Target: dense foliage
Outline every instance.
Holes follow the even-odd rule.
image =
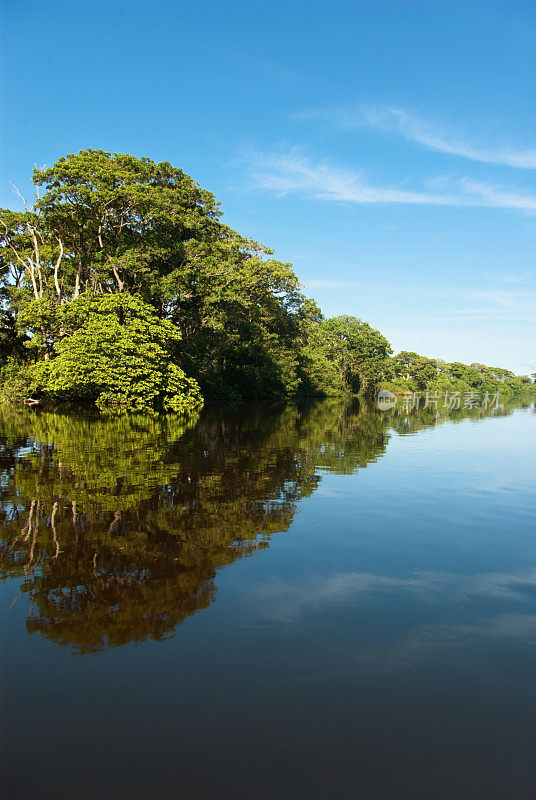
[[[432,381],[465,383],[470,376],[453,365],[443,372],[430,360],[403,352],[393,362],[389,342],[366,323],[349,315],[326,320],[314,302],[304,296],[291,265],[274,260],[272,251],[225,226],[215,197],[171,164],[91,149],[61,158],[50,168],[33,170],[37,200],[20,211],[0,211],[0,397],[11,399],[42,397],[57,400],[88,400],[108,408],[194,411],[206,397],[372,394],[381,381],[400,378],[420,388]]]

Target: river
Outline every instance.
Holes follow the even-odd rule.
[[[2,774],[6,798],[267,798],[395,800],[534,800],[536,786],[536,412],[529,402],[502,403],[496,408],[378,410],[335,400],[293,406],[253,403],[209,406],[195,419],[0,408],[0,479],[2,671]]]

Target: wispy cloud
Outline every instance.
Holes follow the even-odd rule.
[[[524,291],[493,289],[483,289],[460,293],[458,298],[459,306],[443,311],[440,317],[442,321],[458,321],[462,319],[503,321],[528,322],[533,323],[536,318],[536,292],[528,290]]]
[[[296,117],[306,120],[324,120],[342,130],[354,130],[365,127],[394,134],[422,145],[430,149],[476,161],[506,166],[530,169],[536,169],[536,148],[490,147],[472,144],[455,132],[443,130],[438,126],[402,109],[390,107],[355,107],[351,108],[323,108],[300,112]]]
[[[536,647],[536,615],[531,613],[536,579],[536,569],[527,569],[519,572],[464,574],[442,571],[414,572],[399,576],[362,572],[336,573],[328,576],[310,575],[291,582],[278,578],[251,585],[248,607],[256,619],[271,623],[296,625],[302,619],[318,619],[320,615],[353,617],[355,628],[334,654],[329,648],[320,658],[316,674],[389,674],[417,666],[429,658],[437,658],[444,648],[467,648],[483,641],[500,646],[510,641],[532,648]],[[370,625],[365,621],[375,597],[381,607],[396,606],[411,599],[416,613],[410,614],[401,624],[387,630],[380,636],[368,636]],[[429,624],[431,607],[438,622]]]
[[[365,179],[362,173],[338,166],[330,162],[314,162],[295,149],[284,153],[265,155],[250,152],[247,156],[247,165],[252,186],[282,194],[297,194],[314,199],[362,204],[387,203],[466,207],[485,207],[513,209],[531,213],[536,213],[536,195],[465,178],[461,180],[453,180],[443,177],[437,182],[442,190],[420,189],[415,190],[392,186],[373,185]]]
[[[423,601],[440,605],[458,600],[485,598],[501,601],[523,602],[530,598],[536,586],[536,569],[529,569],[518,573],[486,573],[471,575],[443,572],[418,572],[400,577],[362,572],[339,573],[323,578],[313,576],[291,585],[281,580],[255,586],[254,596],[257,603],[264,601],[267,615],[282,619],[293,619],[311,610],[319,611],[323,608],[354,603],[358,596],[383,593],[393,596],[400,593],[415,595]]]
[[[494,280],[504,284],[528,284],[533,283],[535,279],[535,275],[526,271],[521,273],[507,274],[501,275],[497,275],[493,276]]]

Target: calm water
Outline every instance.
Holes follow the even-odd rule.
[[[302,408],[255,405],[207,409],[188,425],[173,418],[121,418],[0,410],[0,472],[3,776],[5,798],[278,798],[394,800],[516,800],[536,798],[536,414],[531,406],[461,412],[435,420],[433,413],[369,412],[356,406],[328,401]]]

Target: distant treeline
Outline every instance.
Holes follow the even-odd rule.
[[[381,383],[391,382],[411,388],[483,388],[515,393],[533,384],[528,376],[517,377],[506,370],[479,365],[447,364],[404,352],[393,358],[389,341],[365,322],[349,315],[326,319],[314,301],[306,297],[290,264],[273,259],[271,250],[235,232],[221,221],[221,211],[213,195],[171,164],[89,149],[60,159],[51,168],[33,170],[36,201],[29,205],[21,196],[22,211],[0,211],[0,398],[10,400],[37,398],[53,401],[91,401],[101,408],[146,409],[188,412],[199,408],[205,398],[321,396],[353,394],[372,395]]]
[[[505,395],[517,394],[536,387],[529,376],[517,376],[507,369],[487,366],[479,363],[468,365],[458,362],[448,363],[440,359],[431,359],[412,352],[403,351],[391,359],[392,374],[391,379],[392,383],[391,387],[411,391],[449,392],[456,391],[500,392]]]

